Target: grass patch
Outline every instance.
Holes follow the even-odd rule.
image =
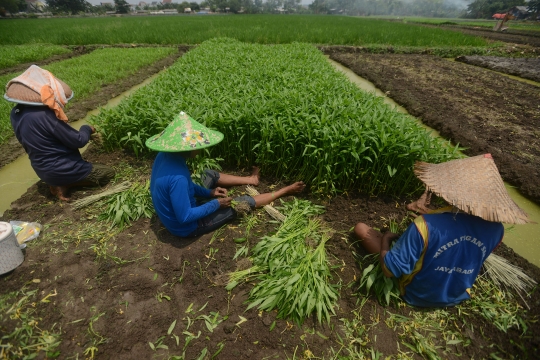
[[[48,43],[76,45],[95,44],[139,43],[154,44],[198,44],[216,37],[231,37],[243,42],[269,44],[283,44],[297,41],[317,44],[352,45],[381,44],[410,46],[484,46],[488,43],[481,38],[441,29],[431,29],[419,26],[381,20],[355,17],[307,15],[287,16],[263,15],[245,15],[241,16],[209,16],[205,17],[191,16],[96,18],[67,18],[43,19],[36,21],[24,19],[1,23],[0,44]]]
[[[176,52],[176,48],[166,47],[157,47],[155,48],[137,48],[133,49],[117,48],[98,49],[89,54],[44,66],[43,68],[50,71],[58,78],[64,81],[71,87],[75,94],[73,101],[80,100],[100,90],[103,85],[110,84],[127,77],[140,69]],[[1,99],[0,104],[0,145],[13,135],[10,119],[10,112],[14,104]],[[0,76],[0,86],[4,89],[9,80],[21,74],[21,72]],[[67,108],[72,105],[68,103]]]
[[[7,68],[22,63],[43,60],[55,55],[70,53],[72,51],[62,46],[49,44],[43,44],[8,45],[0,46],[0,69]]]

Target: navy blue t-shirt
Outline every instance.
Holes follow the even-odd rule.
[[[56,118],[54,111],[45,106],[27,106],[19,104],[11,110],[11,123],[18,141],[22,144],[30,159],[31,165],[38,176],[49,185],[60,186],[71,184],[85,179],[92,170],[92,164],[83,160],[79,150],[88,143],[92,130],[90,126],[84,124],[79,131],[76,130],[64,122]]]
[[[406,302],[412,305],[424,307],[439,307],[456,305],[470,297],[469,293],[482,265],[486,259],[502,240],[504,233],[504,228],[501,223],[487,221],[479,217],[463,213],[444,212],[437,214],[428,214],[417,217],[384,258],[385,266],[395,277],[399,278],[400,290]]]

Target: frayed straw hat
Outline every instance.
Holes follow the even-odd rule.
[[[510,197],[491,155],[486,154],[463,159],[454,160],[439,164],[433,164],[422,162],[416,162],[414,170],[415,174],[426,186],[428,190],[443,198],[452,205],[467,213],[477,216],[489,221],[513,224],[524,224],[530,222],[528,216]]]
[[[149,138],[145,143],[147,147],[155,151],[168,152],[182,152],[195,150],[209,147],[217,144],[223,140],[224,136],[221,132],[210,129],[199,123],[183,112],[180,112],[166,128],[160,133]]]

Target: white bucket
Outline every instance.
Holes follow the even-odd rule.
[[[16,237],[10,224],[6,222],[0,222],[0,275],[8,272],[14,269],[20,265],[24,260],[24,255],[19,245]]]

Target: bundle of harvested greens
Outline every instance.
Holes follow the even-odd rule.
[[[319,322],[324,319],[329,322],[330,318],[330,313],[335,314],[333,307],[338,297],[337,286],[329,284],[331,277],[330,270],[325,250],[325,244],[330,238],[331,231],[323,226],[320,220],[312,217],[322,212],[321,207],[313,205],[309,201],[295,200],[289,205],[284,207],[287,216],[275,235],[263,237],[259,243],[254,247],[252,261],[254,266],[249,269],[230,274],[229,291],[240,281],[256,276],[259,281],[250,293],[248,309],[255,307],[268,311],[278,308],[278,318],[290,318],[299,324],[315,311]]]

